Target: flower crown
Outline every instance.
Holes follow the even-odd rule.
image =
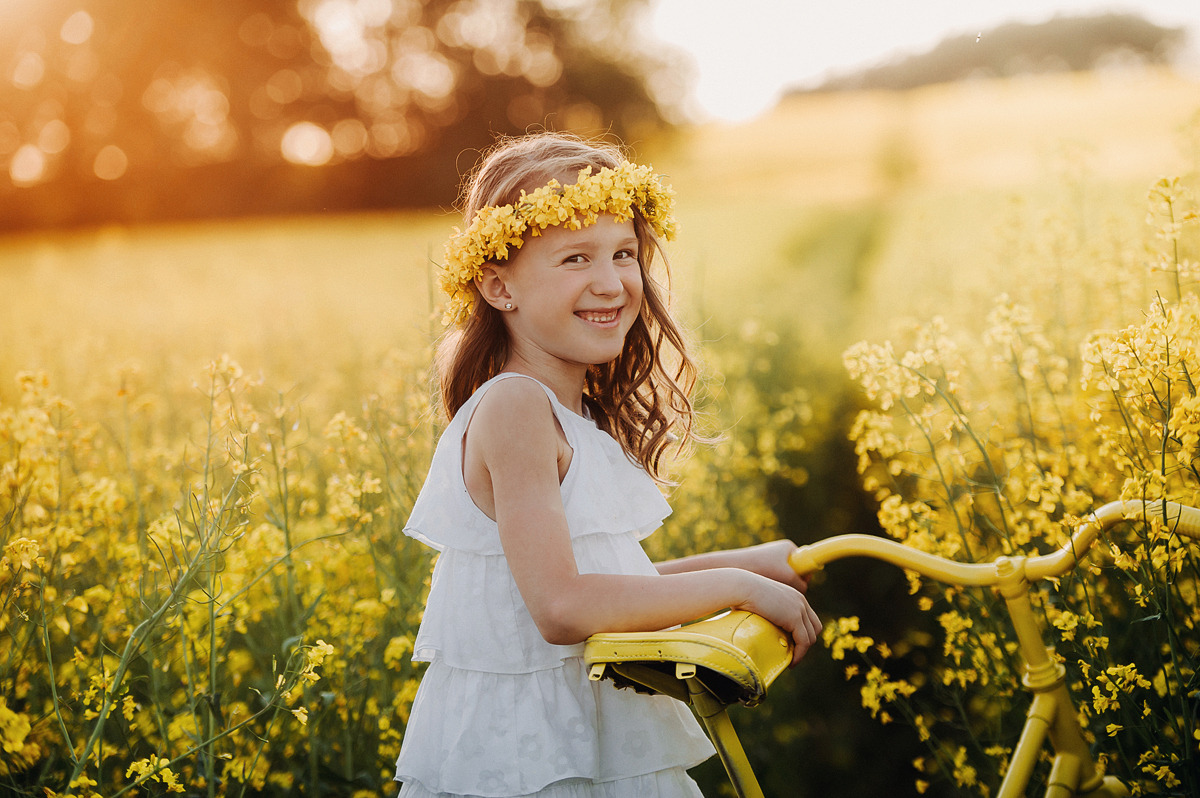
[[[620,221],[632,220],[634,211],[639,212],[657,236],[669,240],[674,239],[675,223],[673,216],[674,192],[648,167],[625,162],[614,168],[602,168],[593,175],[591,166],[581,169],[574,184],[562,185],[555,179],[530,193],[523,191],[514,204],[481,208],[463,233],[456,229],[446,245],[446,261],[440,276],[440,285],[450,298],[443,322],[460,326],[466,322],[476,298],[468,287],[490,262],[508,259],[510,247],[520,249],[525,234],[538,235],[545,227],[562,225],[574,231],[595,223],[600,214],[612,214]]]

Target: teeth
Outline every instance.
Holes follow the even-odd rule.
[[[595,312],[580,312],[579,315],[587,321],[598,323],[604,323],[614,321],[618,315],[617,311],[612,311],[603,313]]]

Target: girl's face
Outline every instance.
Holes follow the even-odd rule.
[[[618,222],[612,215],[602,215],[595,223],[577,230],[549,226],[537,236],[529,236],[508,264],[499,270],[514,309],[503,312],[512,340],[511,354],[533,364],[548,358],[563,364],[586,366],[607,363],[621,354],[626,336],[642,307],[643,290],[638,243],[632,221]]]

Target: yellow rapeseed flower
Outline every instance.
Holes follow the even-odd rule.
[[[134,761],[127,769],[126,776],[135,776],[139,782],[151,779],[158,781],[166,787],[168,792],[179,793],[185,792],[183,786],[179,783],[178,778],[169,766],[170,762],[166,757],[150,757]]]
[[[23,713],[14,712],[7,705],[7,700],[4,696],[0,696],[0,746],[6,753],[13,754],[20,753],[25,747],[26,738],[31,730],[31,724],[28,717]]]
[[[43,561],[40,555],[40,545],[37,540],[21,537],[11,541],[4,547],[4,558],[9,568],[15,572],[22,570],[30,570],[36,565],[41,565]]]
[[[859,620],[856,616],[838,618],[824,627],[822,631],[822,638],[824,643],[830,650],[830,657],[835,660],[841,660],[845,658],[846,652],[852,650],[864,653],[874,644],[874,640],[867,636],[860,636],[852,633],[859,630]]]

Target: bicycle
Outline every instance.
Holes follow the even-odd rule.
[[[1066,670],[1046,644],[1029,596],[1035,582],[1064,575],[1081,561],[1104,530],[1127,518],[1157,514],[1171,531],[1200,540],[1200,509],[1172,502],[1117,501],[1099,507],[1059,550],[1045,555],[1001,556],[989,563],[963,563],[926,553],[885,538],[858,534],[839,535],[797,549],[789,563],[800,574],[813,573],[832,561],[854,556],[872,557],[951,585],[996,588],[1005,601],[1024,664],[1023,685],[1032,695],[1027,717],[996,798],[1015,798],[1025,794],[1043,746],[1048,742],[1053,752],[1045,798],[1124,798],[1130,791],[1118,778],[1105,774],[1088,749],[1066,681]],[[764,798],[726,711],[730,705],[756,706],[765,698],[769,686],[791,661],[790,641],[772,624],[747,612],[731,612],[664,632],[599,634],[588,639],[584,656],[592,680],[607,678],[620,686],[669,695],[690,705],[704,724],[739,798]]]

